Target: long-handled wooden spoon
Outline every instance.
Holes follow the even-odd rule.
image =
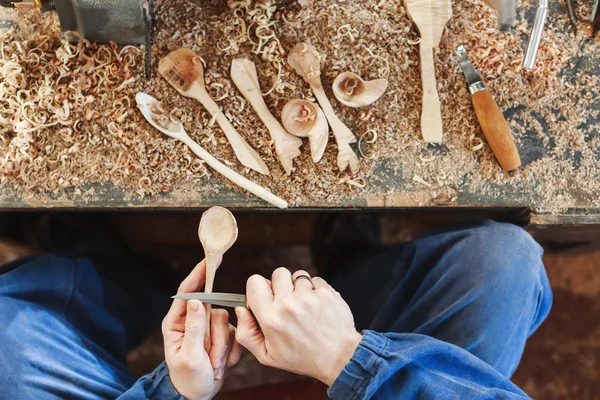
[[[293,69],[310,85],[325,115],[334,134],[338,147],[337,165],[342,172],[349,166],[352,173],[358,172],[360,166],[358,158],[350,146],[350,143],[356,143],[356,138],[347,126],[336,116],[329,100],[324,92],[320,76],[320,72],[321,66],[318,52],[312,45],[305,43],[299,43],[290,50],[288,57],[288,62]]]
[[[239,161],[245,166],[265,175],[269,174],[268,168],[257,153],[240,135],[223,113],[218,105],[210,96],[206,90],[204,79],[204,71],[200,57],[190,49],[182,48],[168,54],[159,63],[159,72],[181,95],[198,100],[216,120],[228,139]]]
[[[204,250],[206,263],[206,270],[205,293],[212,293],[217,266],[220,259],[227,250],[233,245],[237,238],[238,234],[238,230],[235,218],[231,212],[223,207],[216,206],[210,208],[202,214],[198,230],[199,238]],[[207,329],[205,347],[210,348],[210,322],[211,304],[206,304],[207,316]]]
[[[442,143],[443,130],[440,104],[435,75],[433,49],[439,45],[446,24],[452,15],[452,7],[451,0],[406,0],[406,6],[408,14],[417,27],[421,38],[420,46],[421,72],[423,95],[421,121],[421,129],[424,140],[429,143]]]
[[[169,137],[179,140],[187,145],[197,156],[208,164],[212,168],[235,184],[262,199],[279,208],[286,208],[288,203],[261,186],[249,180],[236,172],[219,161],[193,140],[189,136],[185,131],[182,124],[170,121],[166,127],[160,126],[152,107],[157,107],[160,103],[157,99],[145,93],[139,92],[136,96],[136,102],[143,115],[152,126]]]
[[[299,147],[302,145],[301,139],[291,135],[285,130],[279,122],[270,112],[261,94],[256,68],[253,62],[245,58],[237,58],[232,61],[231,70],[231,78],[244,97],[246,98],[268,130],[274,143],[276,152],[281,163],[288,176],[291,172],[292,168],[292,160],[301,154]]]

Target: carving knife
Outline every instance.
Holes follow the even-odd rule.
[[[590,22],[593,24],[592,29],[592,36],[596,36],[595,35],[600,29],[600,2],[599,0],[595,0],[592,11],[590,17]]]
[[[514,170],[522,164],[513,138],[511,134],[509,126],[502,113],[492,96],[484,85],[478,73],[471,63],[463,46],[459,45],[456,49],[456,54],[458,58],[458,62],[463,72],[467,82],[472,101],[477,117],[487,141],[495,156],[502,168],[507,171]]]
[[[191,293],[179,294],[171,297],[174,299],[187,300],[199,300],[204,303],[224,307],[242,307],[249,308],[247,302],[246,296],[241,294],[219,293],[213,293],[195,292]]]

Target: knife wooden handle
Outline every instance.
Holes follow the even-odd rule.
[[[521,161],[507,122],[498,106],[489,91],[487,89],[477,92],[472,95],[472,100],[476,114],[485,137],[500,165],[506,171],[510,171],[515,169],[521,165]]]

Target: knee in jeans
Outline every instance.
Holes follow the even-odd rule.
[[[506,286],[507,290],[521,290],[524,286],[531,286],[531,281],[539,279],[542,266],[541,259],[542,252],[541,248],[527,232],[516,225],[487,221],[484,225],[472,230],[470,235],[465,238],[463,245],[469,247],[477,261],[479,274],[473,274],[485,280],[486,286],[491,287]]]

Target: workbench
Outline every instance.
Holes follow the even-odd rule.
[[[553,128],[574,116],[567,110],[560,110],[540,97],[536,108],[531,107],[531,98],[504,108],[504,114],[516,139],[523,165],[518,172],[505,173],[499,168],[488,149],[477,155],[474,151],[471,162],[466,164],[454,159],[456,144],[450,137],[448,145],[424,146],[416,150],[407,146],[408,155],[397,152],[379,153],[371,165],[367,191],[353,186],[341,196],[292,199],[293,209],[373,209],[424,210],[432,208],[449,210],[526,208],[533,212],[532,222],[539,224],[600,224],[600,95],[598,80],[600,73],[600,39],[585,38],[581,32],[577,38],[570,32],[559,40],[571,40],[577,48],[557,74],[558,84],[569,99],[568,104],[577,104],[582,101],[592,105],[585,115],[578,115],[574,133],[577,143],[564,143],[564,138],[559,138]],[[179,184],[167,192],[143,197],[135,193],[134,189],[110,182],[88,183],[74,187],[65,186],[57,192],[27,191],[16,181],[7,181],[0,188],[0,207],[4,210],[45,209],[112,210],[133,209],[188,210],[220,205],[235,209],[268,209],[267,204],[227,184],[216,173]],[[563,4],[552,2],[547,30],[558,31],[571,29],[566,23],[567,16]],[[465,83],[454,64],[449,70],[453,75],[445,81],[441,76],[440,90],[455,90]],[[462,169],[454,171],[455,176],[447,185],[438,173],[452,163],[460,164]],[[390,119],[408,117],[418,126],[419,110],[404,114],[404,110],[396,110]],[[419,161],[419,155],[443,160],[436,173],[431,172],[437,161],[427,163]],[[449,61],[452,48],[441,47],[440,58]],[[586,76],[586,87],[580,92],[568,89],[581,83],[582,75]],[[561,170],[561,174],[543,174],[532,176],[536,171],[549,171],[555,168]],[[442,104],[444,118],[458,111]],[[275,194],[281,194],[286,185],[281,183],[271,188]],[[534,10],[521,10],[519,18],[532,17]],[[472,113],[466,117],[468,125],[477,123]],[[472,184],[483,172],[489,179]],[[429,185],[412,180],[415,175],[423,178]],[[497,88],[492,80],[488,85],[493,95]],[[509,102],[496,96],[501,108]],[[531,169],[541,163],[545,164],[543,169]],[[205,193],[203,187],[213,187],[210,193]],[[527,35],[519,32],[525,43]],[[468,105],[469,99],[465,96],[463,103]],[[413,160],[406,163],[406,156]],[[300,168],[293,173],[301,174]]]

